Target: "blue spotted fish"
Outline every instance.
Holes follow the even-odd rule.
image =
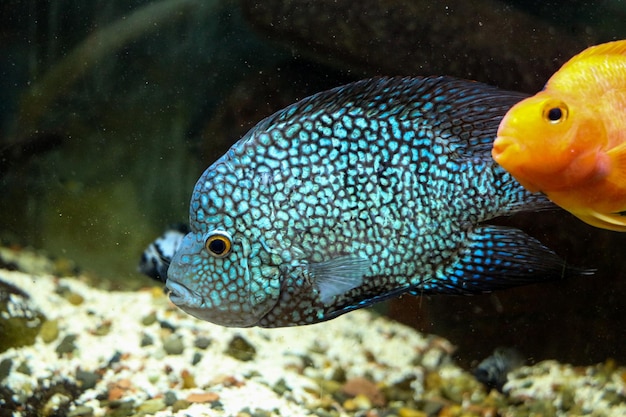
[[[483,292],[557,278],[574,271],[553,252],[518,229],[482,224],[486,220],[520,211],[545,209],[551,205],[544,197],[527,192],[491,159],[491,149],[500,119],[511,106],[526,96],[477,83],[445,77],[427,78],[377,78],[356,82],[306,98],[264,119],[203,173],[194,188],[190,206],[190,232],[183,238],[170,263],[166,283],[172,303],[197,318],[227,326],[279,327],[317,323],[401,294],[463,294]]]

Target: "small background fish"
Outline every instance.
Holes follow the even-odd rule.
[[[498,135],[493,148],[493,158],[530,191],[545,193],[552,201],[593,226],[619,231],[626,231],[626,40],[599,45],[589,48],[574,57],[552,76],[542,91],[514,106],[506,115],[499,127]]]
[[[529,193],[491,159],[490,151],[500,117],[523,96],[478,83],[443,77],[424,78],[376,78],[343,86],[305,99],[262,121],[202,174],[195,187],[190,206],[190,233],[185,236],[169,267],[167,285],[173,302],[191,315],[223,325],[277,327],[320,322],[401,294],[465,294],[482,292],[556,278],[572,272],[559,257],[536,240],[516,229],[482,224],[485,220],[519,211],[544,209],[552,205],[543,197]]]
[[[183,238],[189,231],[189,227],[184,224],[176,224],[167,228],[162,235],[149,244],[142,254],[138,267],[139,272],[155,280],[165,283],[167,276],[167,270],[176,250],[179,248]]]
[[[496,389],[501,392],[508,379],[508,373],[521,366],[524,365],[525,361],[521,353],[516,348],[508,348],[500,347],[495,349],[491,355],[480,362],[473,371],[474,376],[481,382],[490,389]]]

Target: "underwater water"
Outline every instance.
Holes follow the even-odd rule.
[[[187,0],[135,1],[6,1],[0,6],[0,240],[5,247],[35,249],[55,261],[49,271],[58,276],[77,275],[99,289],[131,292],[159,284],[140,274],[136,267],[144,248],[170,224],[188,221],[189,198],[200,174],[261,119],[309,95],[356,80],[381,75],[446,75],[483,82],[500,88],[532,94],[570,57],[592,44],[626,38],[626,4],[622,1],[397,1],[209,1]],[[626,235],[594,228],[559,209],[496,219],[493,224],[513,225],[531,234],[572,264],[596,270],[596,274],[469,297],[437,296],[416,298],[408,296],[389,301],[378,310],[397,321],[450,340],[457,349],[449,355],[468,370],[500,346],[517,348],[529,364],[549,359],[576,365],[626,361],[624,318],[626,289],[626,259],[622,256]],[[4,269],[21,269],[12,261],[2,260]]]

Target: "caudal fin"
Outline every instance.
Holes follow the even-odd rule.
[[[459,254],[459,260],[445,269],[440,278],[427,281],[412,293],[417,294],[433,294],[437,293],[462,294],[484,293],[490,291],[563,278],[567,276],[593,274],[593,270],[578,268],[569,265],[551,250],[538,241],[518,229],[508,227],[487,225],[476,228],[469,236],[470,242]]]

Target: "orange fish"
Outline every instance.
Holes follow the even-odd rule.
[[[626,39],[590,47],[573,57],[551,77],[542,91],[518,103],[510,109],[501,122],[492,151],[492,157],[530,191],[543,193],[555,203],[589,224],[598,227],[618,231],[626,231]]]

